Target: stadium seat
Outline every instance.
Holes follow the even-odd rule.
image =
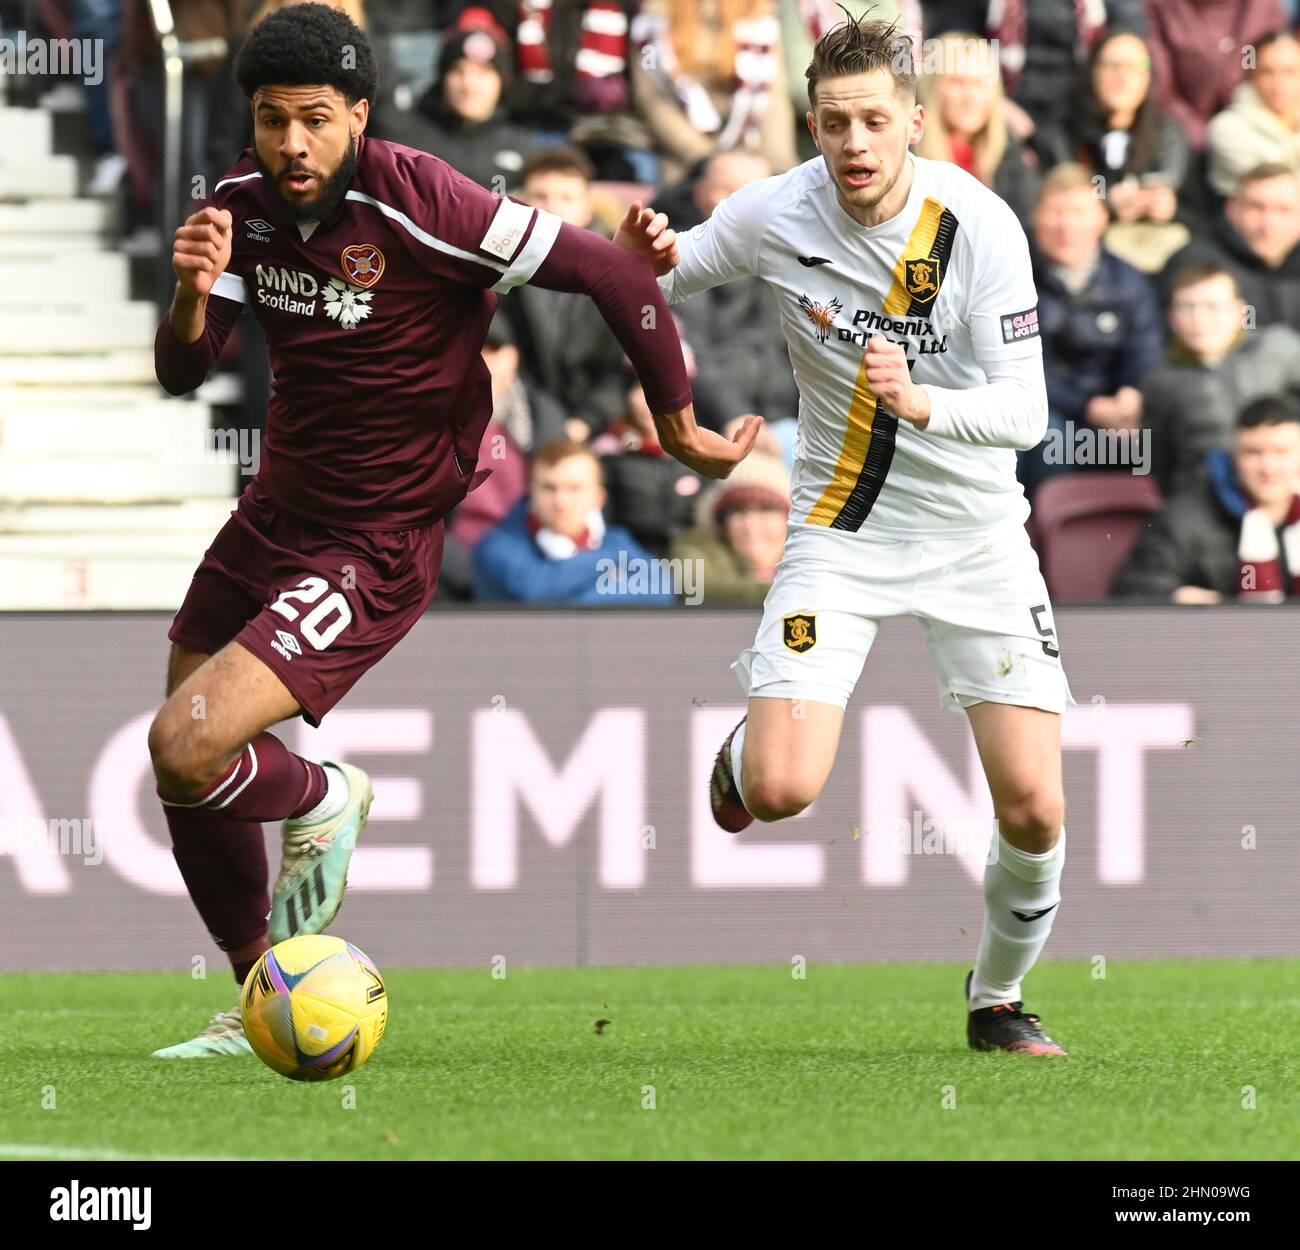
[[[1127,557],[1145,520],[1162,505],[1160,492],[1150,477],[1121,472],[1086,472],[1052,477],[1039,487],[1034,497],[1034,522],[1042,567],[1052,598],[1058,602],[1088,602],[1106,598],[1112,580]]]

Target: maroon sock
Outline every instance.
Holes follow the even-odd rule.
[[[267,947],[267,916],[270,909],[267,860],[261,825],[200,808],[164,806],[172,841],[174,857],[196,908],[214,941],[229,957],[237,980],[241,985],[253,963]]]
[[[192,810],[205,809],[236,821],[255,822],[281,820],[307,812],[324,798],[328,782],[322,766],[292,753],[272,734],[264,732],[247,745],[225,774],[198,796],[176,803],[159,793],[169,811],[177,807]]]
[[[226,953],[231,961],[233,974],[238,984],[242,987],[249,973],[266,950],[270,949],[270,942],[264,932],[260,937],[239,950],[231,950]]]

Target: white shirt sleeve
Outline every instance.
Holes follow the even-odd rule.
[[[988,380],[988,385],[971,389],[954,389],[925,385],[931,401],[931,414],[923,432],[979,445],[1028,450],[1038,445],[1046,434],[1048,405],[1042,362],[1041,354],[1005,360],[980,361]]]
[[[1003,202],[990,195],[991,211],[980,220],[980,230],[968,252],[969,269],[964,286],[966,297],[965,319],[969,327],[976,359],[988,382],[984,387],[956,389],[925,385],[931,401],[931,416],[923,432],[976,444],[1027,450],[1040,443],[1047,430],[1048,405],[1038,322],[1037,298],[1026,236],[1014,214]]]
[[[678,244],[682,259],[679,265],[657,280],[667,303],[675,304],[703,291],[744,276],[756,276],[758,271],[758,253],[766,222],[764,207],[768,198],[764,179],[748,185],[721,202],[708,219],[679,237]]]

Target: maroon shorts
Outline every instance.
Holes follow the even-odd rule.
[[[433,596],[443,551],[443,521],[418,528],[386,531],[365,531],[332,526],[283,511],[252,481],[204,556],[168,634],[171,642],[210,655],[234,639],[271,668],[300,703],[305,720],[314,727],[366,671],[379,662],[423,614]]]

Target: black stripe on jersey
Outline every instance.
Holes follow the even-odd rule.
[[[899,419],[877,402],[871,425],[871,439],[863,464],[853,488],[840,511],[830,523],[830,527],[856,532],[869,514],[884,484],[894,453]]]
[[[907,315],[913,317],[927,317],[932,309],[947,272],[958,222],[954,214],[945,207],[942,211],[936,228],[934,241],[928,253],[928,258],[937,263],[937,280],[934,294],[924,299],[913,298],[909,306]]]
[[[872,423],[871,443],[854,487],[840,512],[829,527],[857,532],[870,513],[886,479],[895,450],[898,418],[878,404]],[[958,222],[954,214],[945,207],[940,216],[928,257],[937,263],[937,287],[941,288],[950,260]],[[909,306],[907,316],[927,317],[938,295],[937,291],[925,300],[913,298]]]

